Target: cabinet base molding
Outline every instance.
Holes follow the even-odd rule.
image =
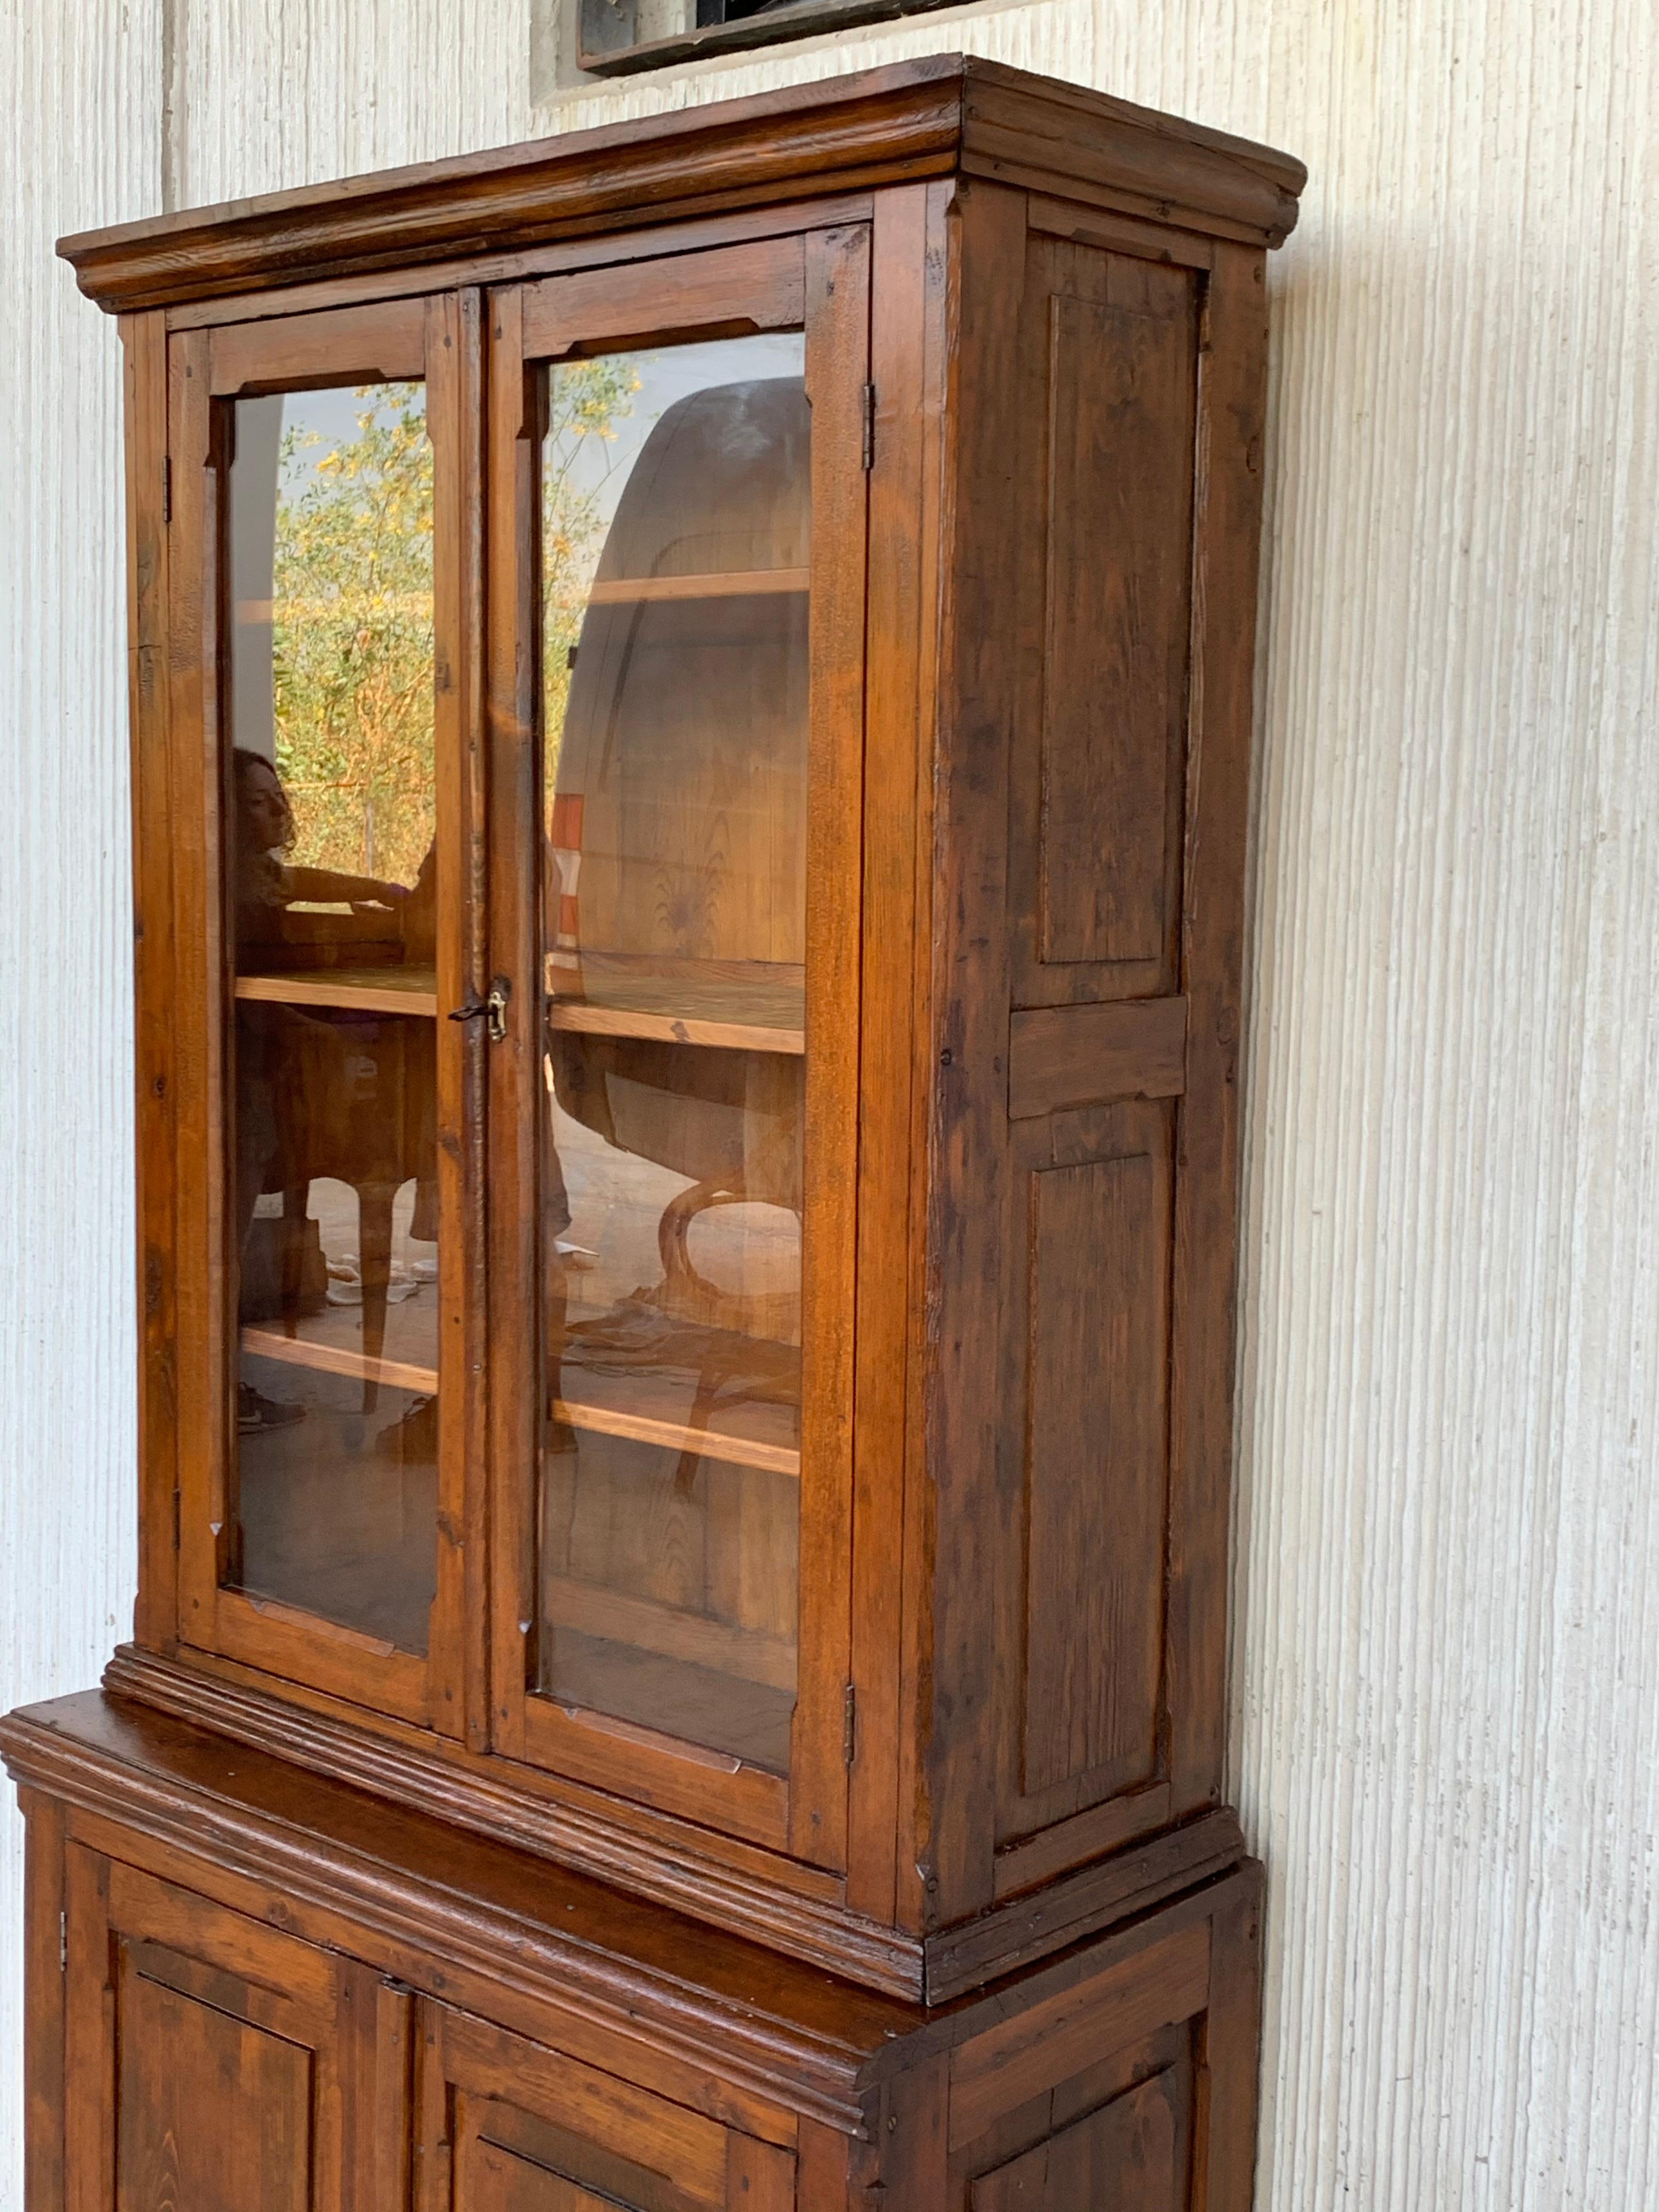
[[[967,1922],[915,1936],[878,1925],[847,1908],[835,1877],[623,1801],[452,1745],[434,1751],[431,1736],[352,1714],[349,1720],[130,1645],[118,1649],[104,1675],[105,1692],[229,1736],[301,1768],[629,1889],[712,1925],[888,1994],[934,2004],[947,2002],[1152,1909],[1162,1900],[1234,1868],[1244,1855],[1237,1814],[1221,1807],[1045,1880]]]
[[[29,2212],[153,2201],[339,2212],[582,2212],[603,2205],[644,2212],[1029,2212],[1131,2202],[1142,2212],[1248,2212],[1252,2182],[1259,2021],[1261,1868],[1250,1861],[979,1996],[934,2008],[870,1991],[543,1860],[301,1770],[227,1736],[89,1692],[0,1721],[0,1744],[29,1819]]]

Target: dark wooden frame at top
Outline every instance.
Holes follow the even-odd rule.
[[[1289,232],[1304,173],[1291,158],[1099,96],[951,56],[620,128],[66,240],[84,289],[123,319],[128,393],[143,1311],[141,1577],[134,1644],[117,1656],[107,1685],[359,1785],[583,1868],[872,1984],[937,2000],[1043,1954],[1237,1862],[1238,1824],[1221,1803],[1241,936],[1263,396],[1264,252]],[[821,1622],[793,1790],[740,1798],[688,1771],[575,1759],[568,1743],[503,1758],[481,1626],[504,1506],[477,1481],[444,1500],[434,1662],[417,1674],[261,1617],[197,1649],[186,1621],[204,1595],[221,1367],[205,1216],[216,967],[211,793],[202,778],[204,578],[182,555],[204,416],[167,365],[283,356],[382,326],[421,333],[453,550],[437,591],[448,636],[438,771],[450,805],[441,1004],[484,988],[512,903],[495,875],[511,842],[522,679],[481,623],[523,580],[484,571],[489,517],[522,495],[512,457],[484,447],[524,380],[508,323],[529,290],[604,270],[583,296],[659,301],[648,329],[698,327],[697,271],[757,241],[799,240],[808,277],[869,252],[866,324],[836,343],[868,357],[874,437],[855,505],[867,531],[861,788],[837,784],[862,836],[862,901],[834,912],[838,994],[818,1018],[857,1027],[857,1158],[844,1223],[854,1283],[824,1372],[834,1376],[851,1517],[817,1568],[846,1626]],[[1025,275],[1043,240],[1182,278],[1195,319],[1182,839],[1168,961],[1121,995],[1040,980],[1010,915],[1030,856],[1019,843],[1035,678],[1005,586],[1023,514],[1018,421]],[[1124,1149],[1103,1121],[1139,1098],[1171,1143],[1167,1546],[1156,1614],[1159,1732],[1149,1777],[1031,1810],[1007,1704],[1024,1598],[1004,1569],[1022,1534],[1020,1474],[1000,1401],[1010,1351],[999,1304],[1036,1143]],[[489,1386],[524,1358],[487,1328],[485,1285],[508,1256],[481,1238],[487,1054],[475,1024],[446,1038],[444,1428],[448,1466],[509,1468],[515,1413]]]
[[[580,69],[597,76],[622,76],[714,55],[734,52],[898,17],[933,11],[953,3],[951,0],[769,0],[756,13],[728,17],[723,0],[712,0],[708,9],[699,3],[696,25],[677,34],[645,39],[637,37],[638,0],[580,0],[576,14],[576,63]]]

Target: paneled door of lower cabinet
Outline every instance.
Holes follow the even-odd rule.
[[[489,1057],[495,1743],[507,1753],[835,1869],[845,1862],[854,1237],[857,1144],[869,232],[853,224],[549,278],[490,295],[491,963],[513,987],[504,1038]]]
[[[697,2111],[571,2057],[440,2005],[422,2002],[416,2017],[416,2212],[790,2212],[795,2203],[795,2158],[786,2148],[743,2134]]]
[[[481,1197],[470,1170],[484,1037],[469,945],[483,939],[465,852],[471,817],[463,765],[477,594],[462,512],[475,495],[479,425],[477,294],[459,294],[184,330],[170,339],[170,724],[180,1067],[179,1632],[184,1644],[459,1737],[464,1733],[463,1541],[467,1433],[483,1316],[467,1247],[482,1240]]]
[[[410,1999],[364,1966],[295,1939],[76,1845],[68,1855],[65,2203],[70,2212],[332,2212],[371,2206],[387,2146],[407,2141],[408,2115],[404,2094]]]

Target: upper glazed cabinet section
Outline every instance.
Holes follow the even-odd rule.
[[[888,1986],[940,1996],[1231,1862],[1240,1841],[1219,1802],[1234,1207],[1233,1121],[1266,245],[1289,227],[1300,169],[1282,155],[1013,73],[944,59],[632,127],[70,240],[82,283],[123,313],[128,355],[144,1310],[143,1550],[137,1634],[113,1684]],[[1031,1937],[1030,1893],[1072,1884]]]
[[[864,586],[863,457],[869,304],[867,226],[841,226],[653,264],[452,296],[198,329],[170,340],[170,552],[179,592],[172,628],[173,775],[194,816],[178,854],[181,1048],[208,1078],[184,1135],[179,1259],[190,1387],[180,1407],[179,1635],[185,1648],[683,1811],[830,1864],[843,1853],[852,1226]],[[489,520],[490,584],[467,567],[468,518]],[[488,1571],[469,1595],[466,1530],[489,1524]]]

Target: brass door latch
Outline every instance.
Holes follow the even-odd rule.
[[[453,1022],[468,1022],[483,1018],[487,1019],[489,1036],[492,1042],[501,1042],[506,1035],[506,1014],[512,988],[509,979],[499,975],[493,979],[488,995],[482,1000],[471,994],[465,1004],[449,1013],[448,1019]]]

